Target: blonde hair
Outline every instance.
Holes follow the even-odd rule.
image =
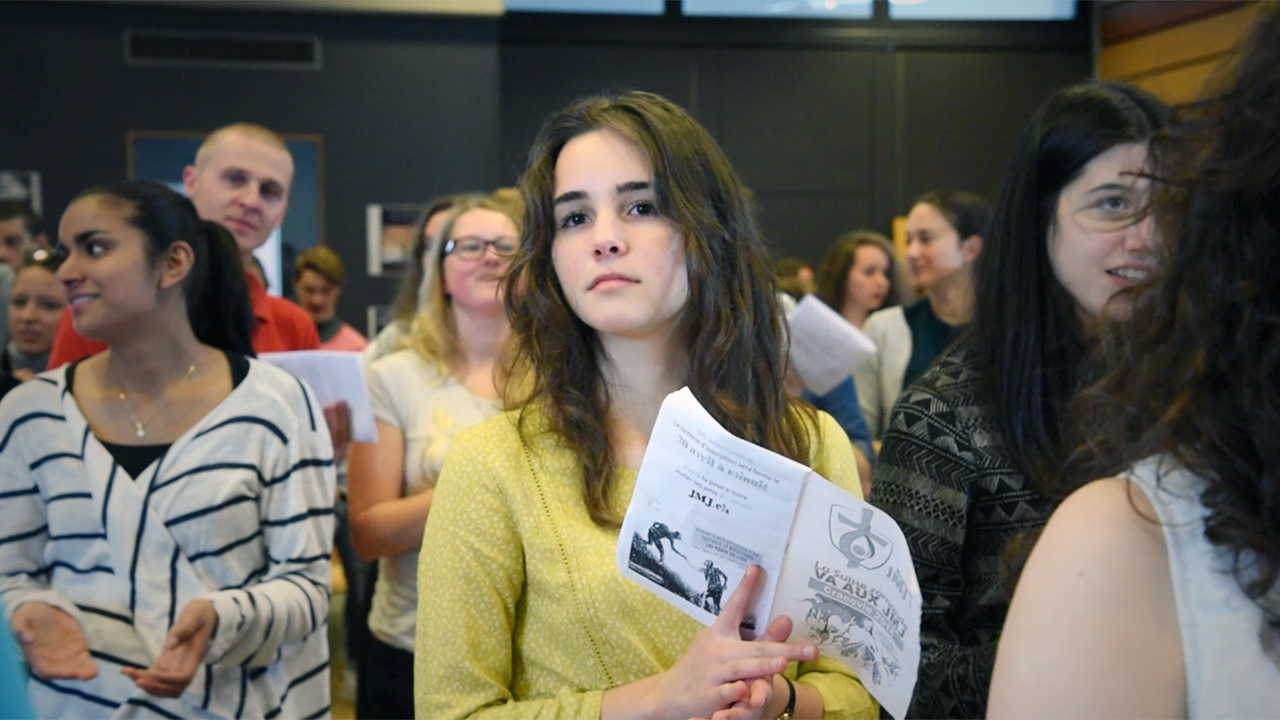
[[[490,197],[495,201],[508,207],[508,214],[514,217],[521,218],[524,216],[525,208],[524,199],[518,187],[502,187],[493,191]]]
[[[430,265],[424,272],[418,295],[418,309],[411,322],[410,331],[401,346],[413,349],[428,363],[448,372],[459,351],[459,343],[451,309],[451,299],[445,295],[442,273],[443,248],[459,218],[473,210],[481,209],[500,213],[512,222],[519,236],[522,220],[515,206],[507,199],[491,195],[467,198],[453,208],[439,232],[430,239],[424,259],[430,258]]]
[[[228,135],[236,134],[256,140],[281,150],[290,155],[291,162],[292,156],[283,138],[277,133],[264,126],[252,123],[238,122],[214,130],[206,137],[196,152],[194,164],[197,168],[203,167],[216,145]]]

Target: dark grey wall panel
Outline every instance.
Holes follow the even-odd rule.
[[[906,197],[898,212],[905,215],[912,198],[934,187],[951,187],[972,190],[994,200],[1018,135],[1038,105],[1060,86],[1090,78],[1091,68],[1089,56],[1079,53],[972,52],[964,53],[905,53],[900,58],[902,143],[902,184]]]
[[[817,258],[838,232],[870,221],[874,131],[872,105],[873,53],[794,50],[696,50],[664,48],[516,45],[503,48],[503,154],[509,168],[522,167],[532,140],[545,117],[578,95],[633,88],[660,93],[687,108],[711,132],[755,195],[766,234],[777,251]]]
[[[524,170],[528,153],[538,131],[549,115],[581,96],[628,90],[642,90],[662,95],[697,113],[693,86],[694,51],[662,48],[538,45],[513,45],[502,48],[502,158],[505,175],[512,182]]]
[[[830,242],[843,232],[864,227],[888,234],[893,216],[907,213],[911,199],[931,187],[955,186],[994,196],[1018,132],[1044,97],[1060,86],[1087,77],[1090,63],[1088,52],[877,51],[862,49],[773,48],[752,50],[574,46],[521,44],[503,48],[503,156],[513,175],[522,165],[530,143],[545,116],[578,95],[633,87],[661,93],[690,109],[717,139],[744,180],[756,194],[764,228],[776,250],[818,262]]]
[[[820,259],[828,244],[843,231],[872,221],[871,191],[874,181],[875,53],[863,51],[771,49],[719,51],[706,73],[716,72],[719,92],[714,95],[722,146],[756,197],[762,228],[774,254],[807,258],[813,263]]]
[[[761,51],[724,51],[717,54],[720,91],[718,100],[721,123],[720,141],[745,181],[758,192],[821,193],[865,192],[869,190],[873,114],[870,102],[874,53],[850,51],[765,50]]]
[[[887,233],[892,215],[904,213],[911,196],[931,187],[951,184],[993,194],[1018,130],[1041,99],[1059,85],[1089,75],[1087,22],[1030,27],[1025,24],[894,24],[881,18],[864,25],[678,18],[517,17],[471,20],[410,16],[228,11],[88,3],[0,3],[0,167],[40,169],[44,174],[46,207],[53,218],[79,189],[125,174],[125,133],[132,129],[205,131],[234,120],[254,120],[284,132],[320,134],[324,137],[326,238],[350,266],[348,288],[339,311],[362,328],[364,305],[389,299],[396,281],[365,276],[364,205],[371,202],[412,202],[443,193],[513,183],[544,117],[580,95],[631,87],[661,93],[688,108],[719,141],[756,196],[766,234],[776,251],[818,261],[829,241],[845,230],[867,226]],[[194,69],[125,66],[120,37],[125,28],[303,35],[321,38],[323,63],[318,71]]]
[[[776,257],[791,256],[803,258],[815,263],[821,260],[831,242],[844,232],[868,226],[867,218],[872,217],[871,196],[828,193],[813,195],[798,195],[782,193],[759,193],[756,198],[759,209],[760,223],[771,251]]]
[[[412,202],[459,189],[490,188],[498,184],[499,76],[496,22],[441,19],[201,11],[71,4],[2,3],[0,9],[0,92],[0,166],[42,170],[46,212],[54,223],[68,200],[81,189],[126,175],[126,132],[137,129],[203,132],[237,120],[254,121],[285,133],[314,133],[323,136],[326,239],[348,264],[348,285],[339,309],[342,316],[363,330],[366,304],[386,301],[395,289],[394,279],[369,278],[365,271],[365,204],[373,202]],[[121,34],[125,28],[318,35],[323,45],[323,68],[316,71],[149,67],[124,65]]]

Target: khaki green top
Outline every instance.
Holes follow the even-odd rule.
[[[418,718],[599,718],[603,691],[662,672],[678,661],[702,625],[621,574],[614,561],[619,530],[599,527],[590,519],[582,496],[580,467],[569,448],[547,428],[545,416],[534,414],[526,420],[527,445],[516,430],[516,413],[505,413],[464,431],[455,439],[439,479],[419,561],[417,633],[415,647],[415,704]],[[812,685],[823,696],[826,718],[878,718],[878,706],[844,663],[823,657],[812,663],[792,664],[785,674]],[[852,447],[836,421],[822,413],[810,465],[835,484],[862,497]],[[616,517],[623,517],[634,489],[637,471],[619,467],[613,500]]]

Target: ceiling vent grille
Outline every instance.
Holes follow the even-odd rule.
[[[202,67],[232,69],[321,70],[321,46],[319,38],[303,36],[278,36],[129,29],[124,32],[124,51],[126,64],[137,65],[179,67]]]

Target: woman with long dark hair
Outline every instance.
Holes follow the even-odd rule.
[[[1094,477],[1113,475],[1078,489],[1052,515],[1021,576],[1000,643],[991,690],[991,717],[1276,717],[1280,701],[1280,442],[1280,134],[1280,11],[1263,12],[1222,94],[1194,107],[1169,140],[1156,145],[1163,192],[1156,206],[1168,248],[1160,271],[1134,295],[1130,320],[1111,324],[1101,334],[1107,373],[1076,402],[1085,442],[1077,462]]]
[[[67,256],[57,272],[79,335],[107,345],[107,351],[34,377],[0,401],[0,491],[7,521],[0,542],[0,599],[31,669],[31,699],[41,717],[102,717],[140,713],[167,716],[306,716],[327,711],[329,702],[327,637],[334,481],[333,450],[320,407],[301,380],[252,358],[250,302],[241,257],[233,237],[221,226],[198,218],[192,202],[160,184],[125,182],[85,191],[69,205],[58,232]]]
[[[974,315],[970,331],[940,357],[918,382],[905,391],[890,419],[873,480],[872,501],[897,520],[909,543],[923,595],[921,668],[910,714],[919,717],[983,717],[994,654],[1009,601],[999,567],[1004,548],[1023,533],[1043,526],[1054,504],[1050,483],[1056,479],[1070,444],[1064,439],[1065,407],[1078,387],[1092,330],[1110,296],[1144,278],[1154,265],[1152,220],[1140,212],[1148,203],[1147,144],[1166,122],[1165,106],[1141,90],[1120,84],[1088,83],[1059,90],[1043,103],[1024,130],[1010,163],[976,269]]]
[[[535,142],[522,186],[527,207],[523,238],[506,283],[505,300],[526,378],[512,384],[514,409],[457,436],[440,476],[420,556],[415,689],[418,716],[718,717],[877,717],[877,704],[842,662],[818,657],[812,644],[786,642],[791,622],[779,618],[754,641],[743,641],[737,625],[760,576],[753,567],[709,629],[622,576],[614,562],[618,533],[660,405],[668,395],[686,385],[716,420],[739,436],[806,463],[857,496],[860,492],[851,446],[835,421],[786,396],[782,376],[783,330],[769,262],[745,189],[712,138],[684,110],[655,94],[635,92],[580,100],[550,117]]]

